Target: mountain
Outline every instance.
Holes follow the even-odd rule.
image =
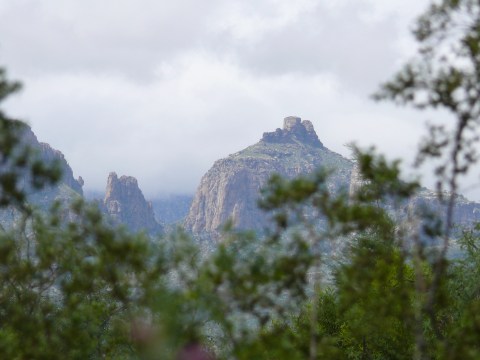
[[[321,166],[334,171],[326,184],[333,191],[344,189],[352,193],[358,189],[362,180],[353,162],[326,148],[319,139],[310,121],[302,120],[298,117],[286,117],[282,129],[265,133],[259,142],[223,159],[216,161],[203,177],[197,190],[184,224],[187,230],[197,235],[215,238],[227,220],[232,220],[235,228],[261,231],[269,225],[268,216],[260,210],[257,205],[260,190],[274,173],[289,178],[310,173]],[[457,194],[454,212],[454,222],[458,225],[468,225],[480,221],[480,204],[468,200]],[[441,214],[444,209],[434,191],[422,188],[415,197],[403,205],[400,216],[404,216],[412,205],[414,208],[426,207]],[[386,203],[387,210],[391,210]]]
[[[286,117],[284,121],[283,129],[265,133],[259,142],[241,151],[215,162],[211,169],[204,175],[198,188],[184,224],[187,230],[197,234],[216,234],[227,220],[232,219],[236,228],[243,229],[263,230],[268,223],[267,216],[256,206],[260,189],[264,186],[273,173],[289,178],[309,173],[322,166],[335,171],[328,183],[331,190],[348,189],[353,162],[331,151],[325,147],[319,139],[310,121],[295,117]]]
[[[31,155],[49,165],[56,164],[62,172],[62,177],[55,185],[47,186],[40,191],[36,190],[31,187],[30,174],[26,171],[19,174],[18,182],[25,192],[27,196],[27,201],[41,210],[46,210],[52,205],[54,201],[59,201],[65,204],[83,195],[83,180],[80,176],[78,179],[74,179],[73,171],[63,155],[60,151],[53,148],[48,144],[39,142],[36,136],[28,125],[18,122],[19,128],[18,138],[20,139],[17,149],[18,153],[27,148],[31,150]],[[16,208],[11,207],[0,210],[0,224],[4,227],[9,227],[19,219],[20,215]],[[64,213],[67,217],[71,214]]]
[[[354,193],[362,181],[353,162],[331,151],[324,146],[318,137],[311,122],[297,117],[286,117],[282,129],[265,133],[259,142],[223,159],[216,161],[210,170],[204,175],[193,199],[189,196],[172,196],[157,200],[154,205],[146,200],[134,177],[126,176],[118,177],[115,173],[111,173],[108,178],[105,196],[97,203],[113,224],[123,224],[132,232],[145,231],[152,236],[166,231],[160,223],[168,225],[178,223],[185,217],[184,225],[188,231],[198,235],[204,234],[211,238],[215,237],[226,222],[232,218],[235,228],[261,231],[269,225],[268,217],[256,206],[260,190],[274,173],[290,178],[309,173],[320,167],[325,167],[334,171],[327,185],[333,192],[343,189]],[[56,163],[62,170],[62,178],[56,185],[46,187],[40,191],[30,188],[29,173],[22,174],[19,180],[28,195],[28,201],[45,212],[56,200],[68,205],[73,200],[83,196],[83,179],[74,177],[73,171],[62,153],[45,143],[39,142],[31,128],[25,125],[21,127],[21,145],[31,148],[38,158],[49,164]],[[457,194],[454,215],[454,222],[459,225],[469,225],[480,220],[480,204],[468,200]],[[434,191],[423,188],[403,209],[405,213],[409,207],[427,207],[439,213],[444,209]],[[0,225],[4,227],[15,223],[19,218],[19,214],[13,207],[0,210]],[[70,213],[66,210],[65,215],[71,219]],[[159,216],[155,217],[154,208]]]
[[[128,176],[121,176],[119,179],[115,172],[111,172],[108,177],[106,191],[102,206],[103,211],[109,216],[113,224],[117,225],[122,224],[133,232],[145,231],[151,235],[159,234],[163,232],[162,226],[156,221],[152,205],[151,203],[146,201],[144,196],[138,185],[137,181],[134,177]]]

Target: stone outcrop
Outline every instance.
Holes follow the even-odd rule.
[[[323,148],[323,144],[319,140],[312,123],[308,120],[302,120],[298,117],[291,116],[284,119],[284,124],[283,129],[277,128],[275,132],[265,132],[261,141],[269,143],[295,143],[295,142],[320,148]]]
[[[161,233],[162,229],[161,225],[157,223],[151,203],[146,201],[144,196],[138,185],[137,181],[134,177],[126,176],[122,176],[119,178],[115,172],[109,174],[103,206],[104,211],[110,218],[115,225],[124,224],[130,231],[135,232],[144,231],[152,235]]]
[[[352,165],[351,161],[325,148],[318,138],[311,122],[295,117],[286,117],[283,129],[278,129],[274,132],[264,133],[262,139],[256,144],[226,158],[216,161],[211,169],[204,175],[198,188],[185,223],[186,229],[197,234],[216,234],[227,220],[232,220],[236,228],[243,229],[263,230],[268,223],[267,215],[258,208],[257,203],[259,197],[260,189],[265,186],[269,178],[275,173],[288,178],[310,173],[322,166],[335,171],[328,185],[333,190],[343,188],[348,188]]]

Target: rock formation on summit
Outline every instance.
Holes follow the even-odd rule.
[[[283,129],[277,128],[275,132],[267,132],[263,134],[262,141],[270,143],[292,143],[296,141],[306,145],[310,145],[313,147],[323,148],[323,144],[319,140],[312,123],[308,120],[301,120],[301,118],[291,116],[284,119],[284,125]]]
[[[185,221],[186,229],[198,234],[215,234],[227,220],[232,219],[236,228],[244,229],[263,230],[268,222],[266,215],[257,206],[260,189],[264,187],[271,175],[275,173],[288,178],[309,173],[322,166],[336,171],[328,184],[333,189],[347,188],[350,182],[350,173],[353,165],[351,161],[325,148],[318,138],[311,122],[297,117],[286,117],[284,121],[283,129],[278,129],[274,132],[264,133],[262,138],[258,143],[228,157],[215,162],[213,166],[203,177],[196,193],[188,215]]]
[[[137,181],[134,177],[126,176],[121,176],[119,179],[115,172],[111,172],[108,177],[105,197],[103,201],[103,207],[104,211],[110,218],[114,224],[123,224],[133,232],[145,231],[152,235],[162,233],[162,227],[156,221],[151,202],[146,201],[143,194],[138,185]]]

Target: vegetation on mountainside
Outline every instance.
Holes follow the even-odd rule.
[[[446,217],[410,209],[406,216],[396,218],[379,206],[386,201],[395,208],[414,195],[420,184],[400,180],[399,162],[389,162],[373,151],[355,150],[356,160],[364,181],[354,194],[331,193],[326,184],[329,175],[324,171],[291,180],[274,177],[263,192],[261,206],[274,215],[276,229],[262,240],[250,233],[227,231],[223,242],[210,254],[202,254],[188,235],[179,232],[168,238],[151,240],[141,235],[130,235],[106,225],[98,210],[78,201],[72,205],[74,220],[64,217],[64,208],[59,204],[52,206],[48,216],[40,216],[25,204],[25,193],[16,180],[25,172],[31,174],[32,186],[38,188],[58,180],[58,170],[41,165],[25,151],[17,149],[19,124],[0,112],[0,206],[16,207],[24,216],[17,228],[0,230],[0,354],[6,359],[307,359],[478,359],[480,355],[480,250],[479,228],[466,229],[460,240],[464,256],[453,261],[446,257],[452,234],[452,209],[459,176],[465,174],[476,161],[475,150],[480,99],[480,5],[474,0],[445,0],[434,6],[420,19],[416,34],[422,48],[419,57],[382,89],[378,97],[397,100],[420,107],[447,107],[454,116],[453,131],[433,125],[426,145],[420,151],[420,160],[437,159],[438,190],[449,189],[451,195],[443,200],[448,208]],[[339,242],[343,244],[338,250],[335,263],[326,272],[324,248]],[[0,101],[19,88],[0,72]],[[442,55],[444,40],[453,42],[455,59]],[[327,223],[320,231],[311,216],[312,207]]]
[[[351,171],[352,163],[338,154],[324,148],[313,148],[299,142],[293,144],[285,143],[268,143],[260,142],[230,156],[236,159],[246,159],[251,158],[269,160],[277,158],[282,159],[282,164],[288,167],[298,166],[298,163],[304,163],[309,166],[314,162],[318,162],[329,168],[338,170]]]

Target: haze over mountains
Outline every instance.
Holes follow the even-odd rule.
[[[151,202],[145,198],[136,179],[131,176],[119,176],[114,172],[110,173],[106,182],[105,194],[95,194],[97,204],[112,224],[125,226],[133,232],[144,231],[153,236],[164,233],[169,224],[183,224],[187,231],[200,236],[217,237],[226,221],[232,220],[235,228],[262,231],[269,226],[269,217],[256,206],[261,190],[274,173],[290,179],[299,175],[308,174],[321,167],[333,171],[327,183],[332,192],[343,191],[354,191],[360,179],[352,161],[326,148],[319,138],[311,122],[294,116],[284,118],[283,127],[271,132],[265,132],[259,142],[214,163],[210,170],[204,175],[194,196],[172,194],[169,198],[155,199]],[[30,191],[30,202],[45,210],[55,199],[67,203],[83,195],[83,178],[75,179],[71,168],[61,152],[52,148],[47,144],[39,142],[34,133],[26,126],[22,141],[36,150],[41,158],[48,163],[57,162],[62,170],[63,176],[60,182],[41,191]],[[454,221],[458,224],[469,224],[480,219],[480,204],[470,201],[458,195]],[[434,209],[440,209],[435,192],[423,188],[408,206],[421,206],[426,205]],[[0,215],[1,224],[7,224],[15,221],[15,213],[6,209]]]

